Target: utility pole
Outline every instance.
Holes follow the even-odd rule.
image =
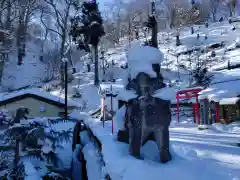
[[[100,58],[102,62],[102,72],[103,70],[102,82],[105,82],[105,66],[104,57],[104,53],[105,53],[103,49],[101,52],[101,57]]]
[[[128,26],[128,37],[129,47],[131,47],[131,19],[129,17]]]
[[[153,0],[151,3],[151,13],[149,15],[148,20],[145,24],[147,28],[151,29],[152,33],[151,42],[151,46],[157,48],[158,48],[158,42],[157,38],[158,28],[157,29],[158,25],[156,19],[156,8],[155,3]]]
[[[158,48],[158,42],[157,35],[158,31],[157,27],[158,25],[156,19],[156,8],[154,0],[152,0],[151,3],[151,14],[150,14],[147,22],[146,23],[146,27],[152,30],[152,34],[150,47],[151,46],[157,48]],[[160,74],[161,64],[152,64],[153,69],[156,73],[157,74],[157,78],[160,80],[161,79]]]
[[[68,87],[68,60],[67,58],[63,58],[62,60],[64,64],[64,69],[65,75],[64,79],[65,79],[64,83],[65,93],[65,98],[64,113],[64,120],[67,120],[68,118],[68,105],[67,101]]]

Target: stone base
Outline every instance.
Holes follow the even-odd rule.
[[[117,140],[121,142],[128,143],[129,143],[129,132],[126,130],[119,130],[117,137]]]
[[[117,137],[117,140],[121,142],[128,143],[129,145],[129,134],[128,130],[119,130]],[[151,135],[145,140],[147,141],[143,142],[143,145],[148,141],[150,140],[155,141],[155,136],[154,138],[153,134],[149,134]]]
[[[198,125],[198,129],[201,130],[205,130],[210,128],[212,126],[210,125]]]

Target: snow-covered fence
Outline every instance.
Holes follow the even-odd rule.
[[[33,165],[30,161],[31,160],[27,160],[23,161],[23,162],[25,170],[25,180],[40,180],[42,179]]]
[[[180,107],[179,112],[180,110],[180,116],[190,117],[193,116],[193,109],[190,107]],[[172,116],[176,116],[177,114],[177,108],[171,108],[171,110]]]
[[[83,160],[83,157],[78,155],[82,153],[79,152],[82,150],[82,146],[79,144],[77,145],[76,146],[76,147],[73,153],[72,166],[72,176],[74,180],[82,180],[82,167],[83,165],[81,160]]]
[[[89,133],[86,131],[82,131],[80,135],[82,144],[84,145],[82,151],[84,158],[86,161],[86,166],[87,176],[88,180],[103,179],[104,175],[103,170],[104,165],[105,165],[102,159],[101,152],[99,151],[94,143],[89,136]]]
[[[94,134],[90,128],[85,125],[83,126],[85,127],[81,128],[80,142],[79,143],[83,145],[82,152],[78,152],[78,155],[82,153],[83,151],[84,159],[86,162],[86,166],[87,170],[94,164],[93,162],[98,162],[98,164],[95,163],[95,169],[98,175],[96,176],[100,176],[109,177],[108,173],[101,173],[103,172],[102,169],[104,169],[105,163],[103,159],[101,151],[102,151],[102,145],[100,140]],[[75,168],[76,166],[77,168],[77,164],[74,164],[75,160],[73,160],[73,169],[73,173]],[[93,154],[92,152],[90,157],[89,153],[91,153],[89,151],[95,152],[95,156],[93,159]],[[88,178],[91,177],[94,179],[92,175],[87,172],[88,176]],[[75,137],[79,135],[79,132],[73,132],[76,133],[74,136]],[[97,112],[93,112],[92,115],[93,115]],[[72,176],[75,177],[75,175]]]

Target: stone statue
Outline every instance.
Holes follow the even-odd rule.
[[[27,108],[19,107],[21,108],[17,109],[16,115],[14,119],[14,123],[20,123],[20,120],[25,119],[27,119],[27,116],[25,115],[29,114],[29,110]]]
[[[126,88],[129,90],[134,90],[138,97],[129,101],[126,106],[125,123],[126,132],[124,133],[120,131],[118,135],[119,140],[128,138],[129,146],[129,150],[132,155],[137,158],[140,158],[140,152],[141,146],[145,144],[149,140],[155,140],[158,146],[160,153],[160,159],[163,164],[171,160],[171,155],[169,149],[169,127],[171,120],[170,101],[168,101],[154,97],[153,96],[154,92],[158,89],[164,88],[165,84],[163,83],[163,79],[159,72],[161,68],[154,68],[158,69],[157,78],[151,78],[148,74],[144,73],[139,73],[135,79],[128,83]]]

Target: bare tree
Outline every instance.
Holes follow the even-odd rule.
[[[32,24],[30,24],[32,19],[34,16],[37,10],[39,10],[40,4],[41,3],[37,0],[25,0],[21,1],[18,1],[18,24],[16,34],[16,42],[18,53],[18,65],[21,65],[23,56],[25,56],[25,50],[26,38],[28,27]]]
[[[231,18],[234,14],[235,15],[236,8],[237,2],[237,0],[225,0],[225,2],[227,5],[229,9],[229,14]]]
[[[219,8],[219,6],[221,2],[221,0],[209,0],[209,4],[210,10],[212,17],[212,19],[215,23],[216,21],[216,15]]]
[[[41,13],[41,21],[44,26],[47,30],[57,34],[60,40],[60,48],[59,50],[60,56],[58,64],[60,64],[59,71],[60,69],[60,75],[61,85],[62,89],[64,85],[64,68],[63,64],[60,60],[64,57],[64,53],[66,49],[66,45],[69,44],[69,24],[71,16],[72,11],[74,10],[73,8],[76,4],[76,0],[63,0],[59,1],[55,0],[44,0],[45,4],[42,6]],[[46,19],[51,17],[52,19],[53,23],[52,27],[46,24]]]
[[[119,1],[114,1],[110,3],[107,3],[103,14],[104,20],[104,24],[106,33],[105,38],[106,39],[114,43],[114,44],[118,44],[120,39],[120,38],[128,36],[130,40],[131,39],[134,32],[136,36],[137,36],[139,32],[142,28],[143,24],[147,19],[148,15],[148,10],[150,5],[148,1],[144,0],[137,0],[127,1],[121,0]]]

